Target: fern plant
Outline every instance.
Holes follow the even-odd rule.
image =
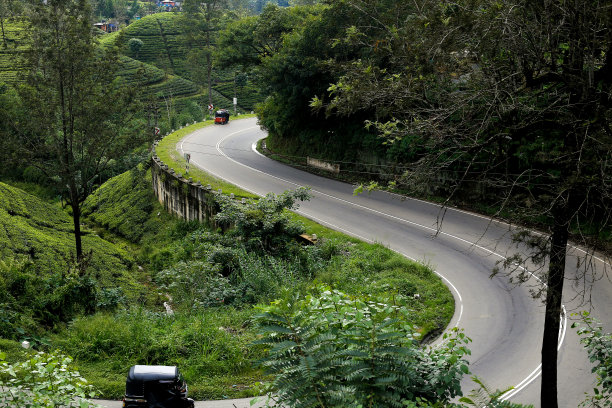
[[[260,339],[257,343],[265,345],[268,349],[267,357],[260,364],[276,377],[270,385],[270,392],[274,395],[273,404],[295,408],[319,407],[324,408],[338,407],[347,408],[427,406],[433,402],[444,403],[461,394],[460,383],[462,375],[469,372],[464,356],[470,353],[465,345],[471,340],[458,330],[447,336],[443,345],[436,348],[420,348],[416,330],[410,323],[410,311],[404,306],[402,297],[368,300],[352,298],[338,291],[322,288],[320,295],[289,301],[277,301],[264,308],[256,318]]]
[[[533,408],[533,405],[526,406],[508,401],[501,400],[504,394],[505,394],[513,389],[513,386],[503,390],[493,390],[478,377],[472,377],[472,379],[479,387],[469,393],[467,397],[463,397],[459,399],[459,402],[466,403],[468,407],[481,408]]]

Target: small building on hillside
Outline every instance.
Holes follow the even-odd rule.
[[[159,2],[159,6],[163,7],[166,11],[181,11],[181,2],[176,1],[172,0],[163,0]]]
[[[108,33],[114,32],[119,30],[119,24],[115,22],[106,22],[102,21],[104,22],[99,22],[94,24],[94,28],[95,27],[99,29]]]

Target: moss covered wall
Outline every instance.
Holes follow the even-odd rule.
[[[180,174],[169,168],[154,154],[152,160],[151,170],[152,178],[152,186],[158,200],[167,211],[187,221],[197,221],[217,227],[213,217],[218,212],[218,206],[214,197],[217,192],[213,191],[210,186],[204,186],[199,182],[194,182],[190,179],[186,179]]]

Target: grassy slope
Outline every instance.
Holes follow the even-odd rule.
[[[178,110],[184,109],[185,105],[194,101],[204,108],[208,103],[208,93],[201,93],[198,85],[188,79],[189,74],[186,63],[187,48],[184,43],[178,22],[180,16],[176,13],[160,13],[144,17],[119,32],[99,36],[101,45],[117,43],[125,54],[121,56],[118,74],[129,85],[141,87],[144,95],[150,95],[159,98],[174,98],[174,104]],[[21,54],[27,47],[23,23],[7,21],[5,27],[7,46],[0,45],[0,81],[11,84],[17,82]],[[233,84],[232,80],[225,78],[217,80],[212,99],[215,107],[232,108]],[[258,100],[254,91],[246,86],[239,100],[246,110],[252,110],[254,105]],[[132,38],[140,38],[143,42],[143,46],[137,56],[130,50],[126,43]],[[161,35],[160,24],[165,35]]]
[[[72,218],[59,208],[44,202],[38,198],[6,184],[0,182],[0,259],[5,261],[25,259],[33,261],[40,273],[49,273],[67,268],[65,259],[74,251]],[[134,260],[126,250],[102,239],[98,236],[86,230],[83,237],[83,246],[85,251],[93,251],[91,269],[102,286],[114,287],[118,285],[124,287],[125,292],[136,296],[141,287],[129,271],[133,268]]]
[[[156,67],[171,75],[180,76],[186,79],[190,79],[190,70],[186,59],[191,48],[185,42],[180,24],[181,13],[159,13],[144,17],[140,20],[134,22],[121,31],[121,36],[118,32],[103,37],[102,42],[107,43],[113,42],[120,46],[125,56]],[[233,72],[219,71],[215,69],[213,73],[214,90],[213,103],[216,107],[231,108],[233,95]],[[239,106],[246,111],[253,110],[255,104],[261,99],[251,85],[240,90],[239,99]],[[137,54],[133,52],[128,48],[128,41],[132,38],[139,38],[144,44]],[[200,94],[196,99],[201,106],[205,106],[209,103],[207,94]]]
[[[27,48],[24,37],[25,33],[23,24],[9,20],[4,22],[4,29],[7,40],[6,47],[2,43],[0,46],[0,82],[13,83],[17,81],[17,75],[20,64],[19,58],[22,52]]]

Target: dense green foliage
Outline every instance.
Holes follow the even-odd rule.
[[[36,337],[42,334],[41,327],[49,327],[73,317],[78,313],[95,310],[102,307],[115,307],[119,304],[108,304],[108,291],[117,291],[131,301],[148,298],[132,272],[134,261],[126,249],[106,241],[89,231],[84,231],[83,243],[92,252],[88,259],[86,276],[79,276],[74,268],[72,225],[71,218],[59,207],[45,203],[33,196],[0,182],[0,258],[0,322],[0,335],[5,338]]]
[[[303,226],[290,219],[285,210],[296,210],[299,206],[298,201],[307,201],[311,197],[308,188],[301,187],[294,191],[287,191],[277,196],[271,192],[262,198],[243,203],[231,199],[227,196],[221,196],[217,199],[220,206],[220,211],[215,217],[216,221],[224,225],[232,225],[232,233],[243,242],[247,249],[262,250],[269,253],[282,254],[286,252],[288,244],[297,236],[304,232]]]
[[[603,328],[600,322],[591,317],[588,312],[583,312],[582,316],[583,324],[577,331],[581,338],[581,342],[587,350],[591,363],[595,363],[591,371],[597,375],[597,386],[593,389],[594,393],[588,397],[581,405],[585,407],[608,407],[612,406],[612,333],[606,333]],[[580,324],[574,324],[573,327],[578,327]]]
[[[88,399],[97,396],[94,388],[76,371],[71,366],[72,358],[56,353],[47,354],[42,352],[38,353],[28,360],[17,363],[8,363],[4,360],[6,355],[0,352],[0,386],[3,390],[0,394],[0,407],[49,408],[53,407],[82,408],[94,407],[98,406]]]
[[[323,289],[319,295],[274,302],[262,310],[254,321],[262,338],[256,342],[268,347],[268,354],[262,363],[266,370],[275,375],[270,391],[277,406],[306,407],[404,407],[406,401],[447,402],[457,395],[461,395],[460,382],[462,375],[469,373],[465,356],[471,354],[465,345],[470,341],[462,332],[445,338],[445,343],[438,347],[425,349],[419,348],[418,335],[411,324],[412,314],[403,297],[362,299],[350,297],[341,292]]]
[[[238,396],[255,395],[261,391],[255,386],[264,376],[251,365],[263,356],[262,349],[251,345],[256,338],[251,319],[257,312],[251,305],[265,304],[275,299],[289,299],[296,291],[317,294],[317,286],[311,287],[313,279],[363,298],[373,295],[385,297],[404,295],[412,311],[411,322],[422,337],[445,327],[453,312],[453,299],[439,279],[428,269],[410,262],[380,245],[368,245],[324,229],[316,230],[320,237],[317,245],[301,246],[289,233],[300,231],[304,227],[287,217],[283,209],[303,193],[287,193],[279,197],[271,196],[261,202],[225,203],[226,212],[221,218],[244,221],[237,228],[220,235],[196,224],[181,222],[165,214],[151,193],[145,169],[136,169],[107,181],[85,204],[90,220],[105,226],[112,232],[138,244],[137,259],[150,271],[156,290],[163,294],[174,314],[160,313],[161,305],[153,309],[132,307],[127,310],[80,317],[56,335],[50,335],[50,343],[74,356],[80,371],[107,396],[121,396],[126,371],[132,363],[178,364],[185,373],[192,393],[199,398],[220,398],[225,395]],[[392,276],[404,284],[396,288],[386,281]],[[106,291],[106,300],[112,304],[114,291]],[[269,235],[272,231],[285,232],[277,237]]]
[[[221,47],[218,58],[221,64],[252,71],[254,80],[267,98],[257,109],[261,124],[269,131],[268,147],[275,151],[305,159],[306,155],[345,162],[368,162],[377,163],[385,154],[385,148],[376,134],[363,128],[364,114],[348,115],[340,120],[312,110],[309,103],[314,96],[326,93],[330,83],[337,80],[342,71],[338,69],[338,65],[350,58],[358,58],[362,55],[357,47],[352,47],[335,39],[342,37],[352,17],[351,9],[343,2],[334,2],[329,6],[282,8],[268,6],[260,16],[243,19],[229,25],[220,35]]]
[[[250,345],[254,338],[249,322],[253,312],[247,309],[239,310],[229,307],[209,309],[198,313],[176,313],[172,315],[139,309],[111,314],[100,314],[76,319],[66,330],[51,338],[54,344],[65,352],[74,356],[80,371],[108,398],[120,398],[125,390],[125,377],[130,366],[136,364],[179,365],[189,385],[191,396],[200,399],[222,399],[225,395],[240,396],[254,395],[253,385],[262,375],[252,367],[252,362],[261,357],[261,350]]]
[[[102,185],[83,204],[83,215],[96,224],[101,226],[110,231],[127,239],[132,242],[139,242],[143,235],[159,233],[160,223],[151,215],[155,208],[155,199],[153,191],[149,187],[151,181],[150,174],[144,165],[140,165],[131,170],[113,178]]]

